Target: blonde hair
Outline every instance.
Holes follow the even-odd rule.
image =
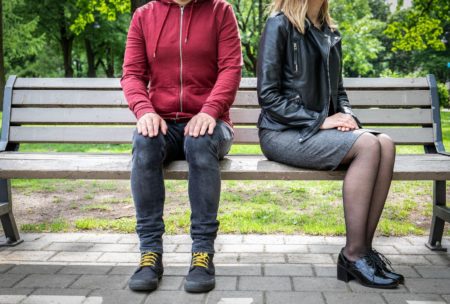
[[[303,34],[305,33],[305,23],[308,7],[308,0],[273,0],[270,6],[270,10],[272,13],[283,12],[290,22]],[[321,8],[319,14],[319,21],[323,24],[327,24],[333,32],[337,27],[334,21],[331,17],[329,13],[329,9],[328,0],[324,0]]]

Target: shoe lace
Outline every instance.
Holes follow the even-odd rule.
[[[208,268],[209,262],[209,257],[208,253],[202,252],[196,252],[198,253],[193,253],[192,258],[192,266],[195,267],[197,266],[198,267]]]
[[[386,256],[379,252],[374,249],[372,249],[370,254],[374,257],[374,259],[378,266],[382,267],[386,267],[386,266],[392,271],[394,270],[391,262]]]
[[[140,265],[141,267],[150,266],[155,266],[156,262],[158,258],[158,254],[154,252],[146,252],[141,255]]]

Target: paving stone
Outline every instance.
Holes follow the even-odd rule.
[[[407,236],[403,238],[407,240],[412,244],[415,245],[423,245],[426,243],[428,243],[428,236]],[[450,247],[450,237],[448,237],[444,236],[442,239],[442,243],[443,247]]]
[[[165,244],[164,243],[163,248],[164,253],[168,253],[175,252],[178,246],[177,244]],[[139,249],[135,250],[139,252]]]
[[[419,265],[429,265],[431,264],[424,256],[420,255],[386,255],[387,258],[391,261],[393,266],[398,265],[408,265],[412,266]]]
[[[158,285],[158,290],[178,290],[180,289],[184,279],[184,277],[180,276],[170,276],[164,275],[160,282],[159,287]]]
[[[308,247],[307,245],[297,244],[290,244],[288,245],[265,245],[265,252],[272,253],[307,253],[308,251]]]
[[[123,289],[126,285],[130,276],[120,275],[83,275],[71,285],[70,288],[81,289],[110,289],[114,290],[119,289]]]
[[[167,266],[167,264],[164,268],[164,274],[165,276],[170,275],[179,276],[183,276],[187,275],[189,269],[189,265],[179,265],[177,266],[173,265]],[[217,269],[216,270],[217,272]]]
[[[23,295],[1,295],[0,298],[0,304],[14,304],[19,303],[25,299],[27,297]]]
[[[134,272],[137,268],[137,264],[134,266],[117,266],[113,267],[109,274],[114,275],[116,274],[121,275],[130,275],[134,273]],[[166,275],[166,273],[167,269],[165,268],[164,270]]]
[[[238,285],[238,290],[255,291],[288,291],[292,290],[291,281],[289,277],[251,277],[243,276],[239,278]]]
[[[164,253],[163,259],[164,263],[177,263],[190,264],[191,258],[191,254],[189,253],[166,253],[165,255]],[[214,261],[216,261],[216,256],[214,256]]]
[[[319,253],[332,254],[339,253],[342,247],[343,246],[337,245],[308,245],[309,251],[312,253]]]
[[[326,236],[325,239],[326,244],[333,245],[338,245],[341,247],[345,246],[346,242],[346,237],[344,236]]]
[[[337,268],[336,264],[314,264],[313,267],[315,272],[318,277],[336,277],[337,273]]]
[[[385,255],[392,255],[399,254],[399,251],[396,246],[388,245],[377,245],[375,249],[379,252]]]
[[[125,290],[96,290],[89,295],[89,298],[98,297],[103,301],[99,303],[108,304],[115,304],[142,303],[147,296],[147,293],[142,293],[132,291],[132,290],[127,289]],[[151,304],[158,303],[159,302],[155,302]]]
[[[113,244],[104,243],[100,244],[96,244],[87,251],[100,252],[133,252],[133,248],[136,247],[132,244]]]
[[[37,288],[39,289],[35,289],[32,293],[32,295],[59,295],[80,296],[86,296],[93,291],[90,289],[70,289],[66,288],[62,289],[50,288]]]
[[[407,287],[411,292],[418,293],[425,293],[442,294],[449,293],[450,279],[409,279],[405,281]]]
[[[163,238],[163,242],[169,244],[192,244],[192,240],[190,236],[188,235],[169,235],[171,236],[164,235]]]
[[[106,252],[97,259],[98,262],[124,262],[137,263],[140,259],[140,253],[118,253]]]
[[[286,245],[287,244],[327,244],[327,242],[324,237],[318,236],[320,237],[312,236],[306,236],[292,235],[288,235],[284,237]]]
[[[406,239],[407,238],[401,237],[389,237],[377,236],[379,237],[375,237],[373,241],[373,245],[376,247],[380,245],[398,245],[396,246],[402,245],[409,246],[413,244]]]
[[[2,273],[6,272],[15,266],[14,264],[0,264],[0,273]]]
[[[254,292],[248,291],[212,291],[207,294],[206,304],[263,304],[263,292],[255,291]]]
[[[102,252],[59,252],[50,259],[50,261],[67,262],[95,262],[102,254]]]
[[[39,240],[31,241],[25,241],[20,244],[13,247],[8,248],[9,250],[14,251],[34,250],[43,250],[50,245],[50,242],[49,242],[45,240],[37,239]]]
[[[320,292],[268,292],[266,295],[266,304],[276,304],[297,303],[311,303],[318,304],[325,303]]]
[[[215,265],[216,271],[216,275],[221,276],[250,276],[254,275],[254,276],[263,274],[262,273],[262,268],[261,264],[247,264],[249,265],[241,264],[217,264]]]
[[[299,264],[265,264],[264,267],[264,275],[267,276],[313,276],[313,271],[311,265]]]
[[[424,257],[434,265],[450,266],[450,256],[448,255],[440,254],[438,255],[424,255]]]
[[[369,304],[376,304],[385,303],[383,299],[380,294],[372,293],[365,294],[361,294],[338,292],[324,292],[324,295],[328,304],[340,304],[344,303],[349,304],[362,304],[360,303]]]
[[[272,245],[277,244],[283,244],[285,243],[283,235],[244,235],[243,239],[243,243],[246,244],[268,244]]]
[[[317,290],[324,291],[347,291],[348,289],[347,284],[334,278],[329,278],[307,277],[309,278],[301,277],[293,277],[294,291],[319,291]]]
[[[443,278],[450,279],[450,271],[447,267],[437,266],[416,266],[414,267],[420,275],[424,278]]]
[[[59,271],[63,266],[61,265],[16,265],[16,266],[8,271],[8,274],[12,273],[19,274],[53,274]]]
[[[423,294],[401,293],[391,293],[389,294],[383,294],[384,297],[389,304],[396,304],[403,303],[407,304],[409,300],[410,301],[428,301],[433,302],[429,304],[437,304],[442,303],[443,299],[438,295],[434,294]],[[427,303],[422,303],[425,304]]]
[[[133,244],[137,244],[139,243],[139,239],[137,235],[138,234],[128,234],[126,235],[122,235],[117,242],[118,243]]]
[[[32,287],[37,288],[66,288],[80,276],[76,275],[50,274],[31,274],[17,284],[15,287],[22,288]]]
[[[163,291],[157,290],[149,294],[148,298],[146,299],[145,304],[156,304],[154,303],[163,304],[200,304],[204,303],[204,299],[206,298],[206,294],[197,294],[187,293],[183,291]]]
[[[7,288],[11,287],[21,280],[27,275],[23,274],[9,274],[5,273],[7,274],[0,274],[0,288]]]
[[[96,275],[107,274],[112,268],[112,266],[108,266],[88,265],[67,265],[69,266],[65,266],[58,272],[61,274],[89,274]]]
[[[230,290],[235,291],[237,288],[237,277],[227,276],[216,276],[216,285],[215,290],[219,290],[217,291],[224,290]]]
[[[243,242],[243,235],[225,235],[222,234],[218,235],[215,241],[216,244],[239,244]]]
[[[120,238],[121,240],[122,236],[123,235],[113,234],[84,234],[79,238],[78,242],[98,243],[117,243]]]
[[[56,251],[78,252],[83,252],[88,250],[94,246],[94,244],[92,243],[70,242],[53,242],[47,247],[46,248],[47,250]]]
[[[418,245],[402,246],[397,246],[399,245],[395,246],[400,253],[403,254],[408,254],[415,255],[419,254],[426,255],[434,252],[430,251],[426,246],[422,245]],[[438,254],[437,251],[436,254]]]
[[[22,302],[24,304],[44,304],[48,303],[55,304],[81,304],[86,300],[86,296],[76,296],[56,295],[31,295]]]
[[[26,295],[24,296],[31,294],[34,290],[35,289],[29,288],[0,288],[0,295]]]
[[[333,263],[333,261],[330,254],[288,254],[287,256],[289,264],[290,263],[303,263],[322,264]]]
[[[4,250],[0,251],[1,252],[0,257],[0,262],[8,262],[8,264],[11,260],[7,258],[9,254],[11,254],[12,251],[7,250],[3,249]]]
[[[231,263],[233,264],[238,262],[239,254],[240,253],[216,253],[214,257],[214,261],[216,264],[219,263]],[[190,258],[189,259],[190,261]]]
[[[258,253],[260,254],[252,253],[241,253],[240,256],[239,262],[244,263],[250,264],[255,263],[255,264],[266,263],[284,263],[286,262],[286,258],[284,254],[272,253]]]
[[[443,295],[442,298],[448,303],[450,303],[450,294],[446,295]]]
[[[19,262],[26,261],[46,261],[56,253],[55,251],[14,251],[4,257],[9,261],[15,261]]]
[[[87,235],[83,233],[45,233],[40,239],[40,240],[44,240],[50,242],[48,243],[57,242],[78,242],[82,236],[83,236]]]
[[[264,252],[264,245],[260,244],[240,244],[236,245],[232,244],[223,244],[219,250],[218,252],[231,253],[242,253],[249,252],[253,253],[256,252],[260,253]]]

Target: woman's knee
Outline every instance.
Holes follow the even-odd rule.
[[[359,136],[354,146],[356,149],[356,155],[367,155],[371,157],[380,158],[381,151],[381,147],[380,142],[376,136],[370,133],[366,132]]]
[[[386,153],[395,154],[395,144],[393,140],[389,135],[382,133],[383,134],[379,134],[377,137],[380,143],[380,146],[383,152]]]

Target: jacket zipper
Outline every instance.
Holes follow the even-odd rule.
[[[183,63],[182,44],[183,25],[184,7],[185,6],[180,6],[180,12],[181,10],[180,17],[180,43],[179,47],[180,55],[180,112],[183,112]],[[178,117],[178,112],[177,115]]]
[[[298,47],[297,42],[294,42],[293,46],[294,48],[294,59],[295,73],[297,73],[299,69],[298,64]]]

